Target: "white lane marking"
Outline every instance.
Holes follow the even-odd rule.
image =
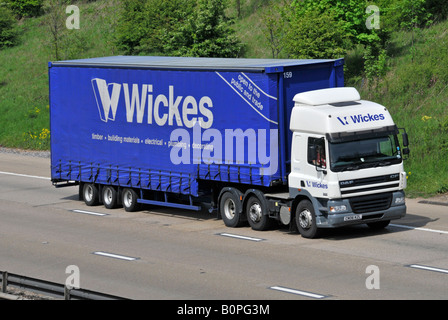
[[[438,272],[448,274],[448,270],[447,269],[443,269],[429,266],[425,266],[413,264],[412,265],[408,265],[408,267],[414,268],[417,269],[421,269],[429,271]]]
[[[300,290],[293,289],[279,286],[274,286],[269,288],[270,289],[280,291],[293,294],[300,295],[316,299],[322,299],[326,297],[326,296],[320,294],[308,292]]]
[[[7,175],[22,177],[38,179],[45,180],[51,180],[50,178],[46,177],[31,175],[22,174],[7,172],[0,171],[0,174]]]
[[[390,226],[395,227],[409,229],[423,231],[437,233],[444,234],[448,234],[448,231],[438,230],[434,229],[424,228],[409,226],[404,225],[390,224]]]
[[[75,209],[76,210],[71,210],[72,212],[84,214],[98,216],[105,216],[110,215],[105,213],[100,213],[88,211]]]
[[[252,241],[259,242],[265,240],[260,238],[256,238],[245,236],[232,234],[226,233],[219,233],[218,235],[224,236],[227,237],[235,238],[239,239]]]
[[[105,252],[101,251],[95,251],[97,252],[93,252],[93,254],[101,256],[103,256],[111,258],[119,259],[123,260],[130,261],[138,260],[139,258],[127,256],[110,253]]]

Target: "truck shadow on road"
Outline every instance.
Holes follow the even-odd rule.
[[[431,222],[437,221],[439,219],[431,219],[425,216],[409,214],[408,213],[404,219],[394,220],[385,228],[377,230],[371,228],[364,224],[343,227],[332,229],[323,229],[319,237],[320,238],[330,240],[346,240],[350,239],[367,237],[385,235],[401,232],[407,232],[412,231],[416,228],[424,227]]]
[[[425,216],[411,214],[407,214],[405,218],[397,220],[393,220],[386,228],[378,230],[372,229],[365,224],[341,227],[340,228],[322,229],[318,238],[329,240],[345,240],[391,234],[402,232],[409,232],[416,228],[426,227],[430,223],[440,219],[431,219]],[[146,205],[142,205],[138,211],[146,215],[158,215],[194,221],[200,223],[205,221],[218,220],[222,221],[220,217],[216,211],[209,212],[208,208],[204,207],[199,211],[192,211],[158,206]],[[264,232],[280,232],[288,236],[301,236],[297,230],[290,230],[288,226],[278,225],[274,223],[272,228]],[[78,195],[74,195],[63,198],[65,200],[79,201]],[[250,228],[248,224],[241,227],[241,229]],[[124,210],[122,207],[118,207],[111,210]],[[102,205],[97,206],[102,208]]]
[[[434,222],[440,219],[431,219],[425,216],[409,214],[407,214],[405,218],[397,220],[392,220],[390,224],[385,228],[377,230],[371,228],[364,224],[355,225],[328,229],[321,229],[318,239],[333,240],[348,240],[356,238],[360,238],[385,235],[403,232],[408,232],[413,230],[416,228],[421,228],[426,227],[428,223]],[[300,236],[297,230],[290,231],[288,227],[282,226],[273,229],[292,236]]]

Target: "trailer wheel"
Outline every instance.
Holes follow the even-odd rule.
[[[318,236],[319,229],[317,228],[316,219],[314,208],[312,204],[309,200],[302,200],[298,205],[296,211],[296,216],[295,214],[296,222],[297,226],[300,233],[304,238],[314,238]]]
[[[122,195],[122,200],[123,208],[128,212],[132,212],[138,210],[139,206],[138,201],[137,203],[138,195],[133,189],[127,188],[123,190]]]
[[[94,206],[98,204],[99,194],[98,187],[94,184],[89,183],[85,183],[83,186],[83,197],[84,201],[87,206]]]
[[[240,201],[233,192],[225,192],[222,196],[220,202],[220,210],[221,216],[226,226],[231,228],[240,227],[243,222],[240,206]]]
[[[268,230],[271,226],[272,221],[266,213],[267,209],[265,203],[256,196],[251,196],[247,202],[246,211],[247,219],[249,223],[253,230],[262,231]]]
[[[104,206],[108,209],[112,209],[116,207],[118,198],[117,192],[115,188],[111,186],[104,186],[102,192],[102,199]]]

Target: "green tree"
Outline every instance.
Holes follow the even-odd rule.
[[[138,48],[142,40],[146,34],[143,23],[144,23],[144,10],[145,6],[143,1],[133,0],[124,0],[121,4],[120,16],[118,20],[115,39],[117,48],[127,54],[134,54],[138,53]]]
[[[0,49],[7,47],[10,47],[15,45],[17,41],[18,32],[17,25],[13,12],[4,4],[0,4]]]
[[[343,57],[349,46],[349,36],[344,32],[343,21],[339,20],[335,14],[330,10],[322,10],[318,7],[294,14],[293,14],[289,24],[289,28],[285,38],[285,50],[291,58],[338,58]]]
[[[292,4],[297,18],[303,17],[305,15],[309,12],[319,12],[322,14],[329,14],[332,18],[340,23],[338,32],[342,32],[351,39],[353,43],[361,42],[362,35],[368,31],[365,25],[367,16],[366,14],[367,0],[350,0],[346,1],[334,0],[293,0]]]
[[[122,4],[121,14],[117,25],[116,42],[118,48],[126,54],[151,54],[214,57],[237,57],[241,49],[241,45],[235,35],[231,25],[232,21],[225,16],[226,0],[172,0],[168,1],[160,0],[125,0]]]
[[[285,40],[288,28],[289,28],[288,23],[286,18],[288,10],[289,4],[288,0],[284,0],[280,1],[275,1],[265,8],[262,12],[262,18],[264,25],[263,33],[267,40],[271,49],[272,55],[274,59],[278,58],[283,49],[285,45]]]
[[[6,0],[10,5],[10,6],[13,11],[19,18],[24,17],[34,17],[40,15],[42,11],[43,2],[45,1],[41,0]]]
[[[202,57],[238,57],[242,49],[242,45],[236,36],[234,31],[231,27],[233,21],[225,16],[225,0],[199,0],[197,9],[194,14],[189,17],[186,24],[180,28],[180,30],[173,39],[177,42],[173,43],[173,53],[176,55]],[[178,49],[174,48],[178,44]]]
[[[401,21],[400,26],[407,30],[412,30],[426,25],[431,23],[431,14],[426,9],[426,0],[403,0],[398,3],[398,9],[400,12],[399,20]]]
[[[169,42],[173,32],[175,32],[184,24],[187,17],[194,13],[195,0],[172,0],[168,1],[160,0],[124,0],[122,3],[121,11],[117,26],[116,35],[116,43],[118,48],[126,54],[152,54],[156,53],[165,54],[170,50],[166,43]]]
[[[432,20],[437,22],[442,21],[446,19],[448,15],[448,4],[446,0],[426,0],[426,11],[432,15]]]

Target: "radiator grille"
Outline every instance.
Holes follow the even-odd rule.
[[[392,199],[392,193],[381,193],[383,194],[365,196],[350,198],[350,204],[354,213],[366,213],[370,212],[386,210],[390,207]]]

